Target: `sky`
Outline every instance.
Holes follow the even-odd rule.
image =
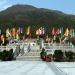
[[[0,0],[0,11],[4,10],[9,7],[13,5],[20,4],[32,5],[38,8],[45,8],[54,10],[58,10],[68,14],[72,14],[75,15],[75,0]]]

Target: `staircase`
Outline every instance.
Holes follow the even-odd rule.
[[[19,56],[16,57],[16,60],[22,61],[20,60],[27,61],[41,61],[40,56],[40,54],[41,50],[32,50],[28,52],[23,54],[20,53]]]

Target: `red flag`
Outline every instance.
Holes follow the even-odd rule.
[[[55,28],[53,26],[52,33],[53,37],[55,34]]]

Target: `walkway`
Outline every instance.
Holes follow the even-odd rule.
[[[49,67],[48,66],[46,62],[40,61],[12,61],[10,62],[0,62],[0,75],[56,75],[53,70]]]

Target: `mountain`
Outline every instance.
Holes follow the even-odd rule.
[[[0,12],[0,27],[4,27],[5,28],[10,27],[10,28],[14,26],[19,27],[17,26],[21,26],[25,28],[30,25],[31,27],[32,25],[33,30],[36,29],[41,26],[46,27],[50,33],[52,27],[54,26],[58,28],[59,27],[64,26],[65,29],[65,27],[69,27],[69,28],[71,27],[75,28],[75,15],[72,15],[64,13],[60,11],[47,9],[41,8],[37,8],[33,6],[29,5],[15,5],[11,7],[10,7],[5,10]]]

